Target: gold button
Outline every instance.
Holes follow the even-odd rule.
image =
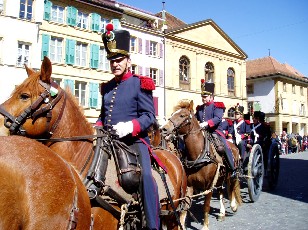
[[[110,105],[110,108],[113,108],[113,105]]]
[[[108,110],[111,112],[112,112],[112,109]]]
[[[112,103],[115,101],[111,100],[111,104]]]
[[[110,118],[109,120],[106,121],[111,122]]]
[[[116,91],[114,91],[113,93],[115,96],[116,92]]]

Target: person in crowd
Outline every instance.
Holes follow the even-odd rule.
[[[303,139],[301,135],[298,133],[297,132],[296,138],[298,142],[298,152],[301,152],[302,150],[302,139]]]
[[[306,151],[308,148],[308,135],[304,135],[303,137],[302,144],[302,151]]]
[[[223,115],[225,110],[225,106],[223,102],[214,102],[214,94],[215,84],[206,82],[202,78],[201,83],[201,95],[203,104],[198,106],[197,106],[195,115],[197,119],[200,123],[200,127],[207,130],[219,139],[223,144],[223,146],[218,144],[218,149],[220,153],[225,155],[229,169],[232,173],[233,176],[235,176],[236,172],[233,155],[231,150],[226,140],[221,123]]]
[[[112,128],[119,136],[120,140],[130,147],[133,150],[139,154],[138,159],[142,169],[142,177],[140,189],[140,194],[142,194],[144,208],[147,226],[148,229],[160,229],[160,224],[159,214],[160,208],[157,185],[154,181],[151,170],[151,161],[149,151],[149,140],[147,130],[155,121],[155,112],[152,91],[156,88],[152,79],[148,77],[133,75],[130,70],[131,65],[131,61],[129,52],[130,48],[130,33],[125,30],[113,30],[112,24],[108,24],[102,38],[107,54],[107,58],[110,62],[110,67],[114,78],[101,86],[102,102],[101,113],[99,118],[97,124]]]
[[[233,138],[234,142],[240,150],[241,158],[243,161],[245,158],[245,154],[248,142],[250,142],[251,125],[249,120],[248,119],[244,120],[243,114],[244,110],[244,107],[237,104],[235,107],[235,112],[234,129]]]
[[[282,131],[281,138],[280,138],[282,145],[282,150],[283,154],[288,154],[288,139],[289,141],[288,134],[287,135],[286,131]]]

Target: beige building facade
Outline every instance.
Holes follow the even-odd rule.
[[[201,89],[201,78],[215,83],[215,101],[221,101],[225,103],[227,110],[238,103],[247,109],[246,84],[246,61],[247,56],[243,50],[235,44],[212,19],[207,20],[187,25],[177,28],[165,31],[165,93],[166,119],[170,116],[174,107],[180,99],[189,99],[193,100],[195,106],[201,104],[201,99],[200,95]],[[228,116],[226,111],[225,116]]]
[[[307,97],[308,79],[291,66],[287,64],[281,64],[274,57],[269,56],[263,58],[247,61],[247,90],[248,100],[253,106],[258,105],[256,110],[262,110],[266,115],[266,120],[270,125],[273,131],[275,131],[279,134],[281,134],[283,130],[290,134],[291,133],[298,133],[301,135],[307,135],[308,131],[308,117],[307,108],[308,104]]]

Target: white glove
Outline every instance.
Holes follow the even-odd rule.
[[[121,138],[133,132],[133,125],[132,121],[127,121],[129,122],[120,122],[113,126],[113,128],[116,132],[117,136],[118,134],[120,139]]]
[[[208,126],[208,122],[203,122],[199,124],[201,128],[206,128]]]
[[[232,143],[233,143],[233,139],[227,139],[227,141],[231,142]]]

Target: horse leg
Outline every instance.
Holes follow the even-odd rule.
[[[230,201],[230,205],[231,209],[233,212],[237,212],[238,208],[239,204],[240,206],[242,202],[240,191],[240,183],[238,179],[236,178],[232,178],[229,176],[227,180],[228,192]]]
[[[218,190],[219,199],[220,207],[220,211],[217,218],[219,222],[220,221],[224,221],[225,219],[225,215],[226,209],[225,211],[224,199],[223,190],[224,189],[220,188]]]
[[[185,224],[187,215],[187,211],[182,211],[180,214],[180,222],[183,228],[185,228],[186,225]],[[193,187],[187,187],[187,191],[186,194],[189,198],[190,197],[193,195]],[[181,227],[177,228],[180,229],[180,228]]]
[[[204,221],[203,226],[201,230],[208,230],[209,228],[209,217],[210,207],[210,203],[212,196],[213,192],[211,192],[205,195],[204,208]]]

